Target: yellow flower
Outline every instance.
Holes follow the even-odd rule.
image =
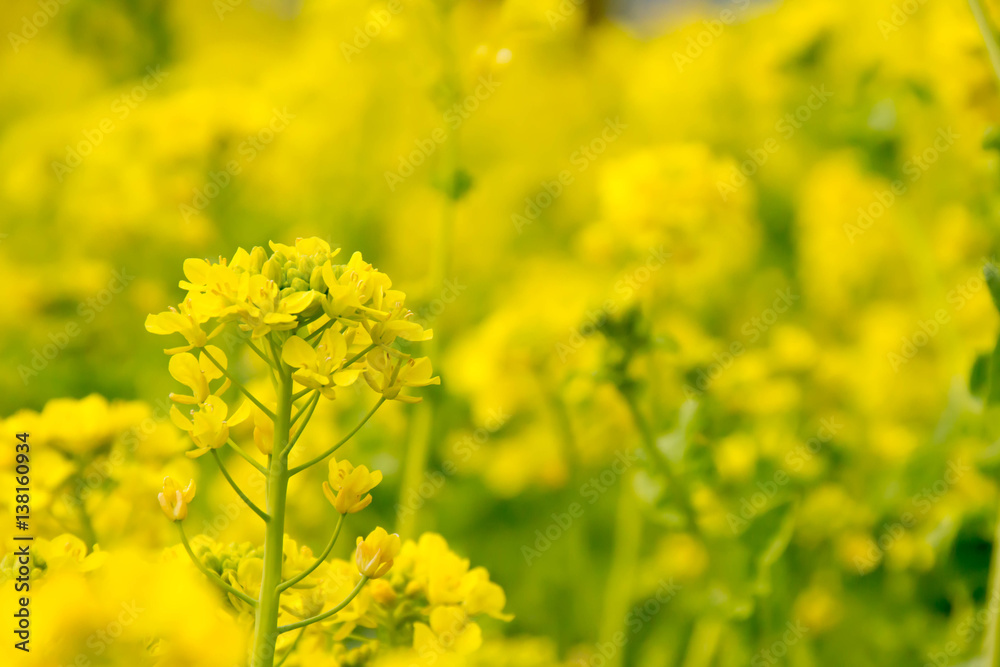
[[[274,424],[270,417],[266,414],[258,407],[255,405],[252,407],[254,427],[253,433],[254,443],[261,452],[266,455],[270,455],[273,451],[274,435]],[[270,408],[273,412],[275,406],[271,404]]]
[[[168,367],[171,376],[191,389],[193,396],[171,394],[171,399],[178,403],[191,404],[201,404],[212,394],[208,383],[223,376],[223,372],[213,363],[203,351],[197,360],[190,352],[185,352],[172,356],[169,362]],[[227,356],[218,347],[209,345],[205,348],[212,357],[225,369],[228,365]],[[227,379],[220,387],[217,393],[221,394],[227,390],[230,384]]]
[[[426,357],[415,359],[404,355],[400,356],[392,355],[380,348],[370,352],[367,357],[369,368],[364,374],[365,380],[374,391],[381,394],[388,400],[397,400],[407,403],[417,403],[423,400],[419,397],[401,395],[400,391],[405,387],[421,387],[440,384],[440,377],[432,377],[433,372],[430,359]]]
[[[509,621],[513,619],[513,615],[502,613],[506,602],[506,597],[502,588],[497,584],[490,581],[489,574],[485,568],[477,567],[468,572],[462,579],[461,588],[463,596],[463,609],[470,616],[485,614],[501,620]]]
[[[335,265],[327,261],[322,268],[322,278],[327,288],[328,296],[322,300],[323,311],[332,319],[347,317],[357,318],[358,313],[372,315],[384,319],[386,315],[380,315],[377,307],[373,308],[366,305],[374,299],[377,303],[391,286],[391,281],[387,275],[380,272],[363,260],[360,252],[355,252],[346,265]]]
[[[145,324],[146,330],[153,334],[162,335],[181,333],[187,341],[189,345],[165,349],[166,354],[174,354],[205,346],[209,340],[222,329],[218,328],[210,334],[206,334],[200,326],[209,320],[209,315],[195,311],[192,301],[188,298],[180,306],[180,311],[172,307],[167,311],[154,315],[148,315]]]
[[[412,312],[404,307],[405,295],[402,291],[388,290],[385,294],[374,299],[372,307],[381,313],[385,319],[376,320],[370,327],[366,327],[373,342],[383,345],[389,345],[398,337],[410,341],[423,341],[430,340],[433,336],[433,330],[425,329],[419,324],[410,320]]]
[[[250,416],[250,402],[245,402],[227,419],[229,406],[219,397],[212,395],[194,411],[191,420],[184,416],[175,406],[171,408],[170,415],[174,424],[187,432],[198,449],[186,453],[188,457],[195,458],[225,444],[229,437],[229,427],[241,423]]]
[[[358,569],[361,574],[371,579],[377,579],[385,575],[393,565],[393,560],[400,551],[400,537],[396,534],[388,534],[382,527],[377,527],[364,539],[358,536],[355,560]]]
[[[228,265],[223,258],[218,264],[212,264],[202,259],[189,259],[184,262],[183,270],[188,281],[180,281],[180,287],[188,291],[193,310],[206,316],[216,318],[229,316],[239,311],[239,305],[246,301],[248,292],[250,274],[235,270],[248,263],[242,258],[250,256],[241,248],[234,257],[232,265]]]
[[[241,328],[252,333],[252,339],[260,338],[273,331],[283,331],[295,329],[299,326],[297,315],[312,305],[315,292],[309,291],[294,291],[284,296],[275,281],[261,274],[249,277],[248,294],[248,301],[238,307],[242,321]]]
[[[369,471],[367,467],[362,465],[356,468],[347,460],[338,461],[331,459],[329,466],[329,481],[323,483],[324,494],[339,513],[344,514],[359,512],[371,503],[373,497],[368,493],[383,480],[381,471]]]
[[[159,504],[166,516],[174,521],[180,521],[186,518],[188,504],[195,498],[196,486],[192,479],[183,491],[179,486],[170,476],[164,478],[162,490],[158,495]]]
[[[342,367],[347,358],[349,340],[341,332],[328,329],[321,335],[319,342],[315,348],[298,336],[291,336],[285,343],[282,349],[282,361],[297,369],[293,374],[295,381],[308,388],[320,390],[323,396],[330,399],[335,398],[335,387],[345,387],[353,384],[361,373],[361,369],[351,369]]]
[[[466,655],[478,649],[482,643],[481,628],[475,623],[470,621],[467,614],[458,607],[445,606],[436,608],[430,613],[429,626],[423,623],[414,623],[414,647],[420,655],[439,655],[452,652],[462,655]]]
[[[368,585],[368,592],[376,602],[384,606],[394,603],[398,596],[392,585],[384,579],[380,579],[372,582]]]

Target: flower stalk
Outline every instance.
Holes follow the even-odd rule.
[[[286,559],[287,492],[290,478],[327,458],[354,436],[387,399],[416,404],[420,399],[401,390],[439,383],[427,358],[415,359],[393,345],[397,339],[420,341],[431,339],[432,332],[413,322],[402,292],[390,289],[391,281],[355,253],[346,264],[334,264],[336,254],[323,240],[299,238],[294,247],[271,243],[271,256],[262,248],[238,251],[231,261],[221,257],[217,264],[193,258],[184,263],[188,297],[176,308],[147,318],[146,327],[152,333],[164,335],[182,334],[189,344],[168,349],[170,375],[190,389],[190,394],[172,394],[171,421],[190,436],[196,448],[186,454],[193,459],[210,452],[223,476],[243,503],[265,522],[262,547],[220,576],[194,555],[182,525],[196,492],[193,480],[184,488],[168,477],[158,498],[164,514],[178,525],[182,544],[197,568],[228,593],[251,607],[254,621],[249,667],[274,667],[278,636],[301,627],[302,631],[280,659],[279,666],[294,652],[307,627],[334,617],[351,603],[368,581],[386,575],[400,549],[400,539],[380,527],[356,544],[357,586],[328,611],[302,618],[322,608],[323,598],[290,590],[327,562],[349,513],[360,512],[373,501],[369,492],[382,481],[382,472],[331,459],[329,477],[322,490],[340,516],[328,545],[316,559],[289,580],[282,580]],[[335,400],[339,391],[361,380],[379,397],[363,419],[330,449],[293,467],[288,460],[323,398]],[[264,364],[274,396],[256,395],[230,371],[226,353],[208,342],[232,323],[249,335],[248,347]],[[217,450],[228,445],[267,479],[264,508],[250,499],[230,474]],[[230,437],[230,428],[249,420],[253,423],[253,443],[266,460],[264,466]],[[248,399],[235,408],[223,397],[231,386]],[[206,334],[201,325],[216,320],[212,333]],[[345,618],[343,637],[354,628]],[[299,620],[288,623],[288,613]]]

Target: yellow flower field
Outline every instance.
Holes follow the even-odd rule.
[[[993,0],[616,0],[7,0],[0,9],[0,278],[3,282],[0,480],[0,664],[29,667],[541,667],[1000,666],[1000,267],[1000,3]]]

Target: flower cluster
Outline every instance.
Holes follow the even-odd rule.
[[[146,318],[146,329],[155,334],[181,334],[187,344],[167,349],[170,375],[189,390],[172,394],[171,422],[187,433],[196,448],[186,454],[193,459],[210,452],[227,482],[267,527],[263,548],[217,549],[196,537],[197,553],[185,531],[184,522],[195,493],[194,480],[183,487],[168,476],[158,497],[162,511],[177,527],[185,551],[202,573],[223,590],[240,616],[253,619],[252,667],[271,667],[280,635],[316,624],[338,622],[349,631],[363,620],[371,597],[358,598],[367,583],[385,578],[401,551],[400,537],[380,527],[357,539],[353,565],[325,563],[349,514],[356,514],[373,502],[371,492],[382,480],[382,472],[331,458],[323,492],[340,516],[326,550],[315,559],[303,552],[283,533],[286,494],[290,477],[322,461],[353,436],[386,400],[414,403],[421,399],[401,393],[403,389],[439,383],[427,358],[416,359],[396,346],[397,340],[424,341],[433,334],[413,321],[403,293],[392,289],[390,280],[355,253],[346,264],[334,263],[339,250],[332,251],[324,240],[299,239],[294,246],[271,243],[271,255],[260,247],[238,250],[231,260],[221,259],[216,263],[191,258],[184,263],[186,297],[177,308]],[[289,454],[305,430],[321,397],[335,400],[339,390],[354,385],[362,377],[379,398],[362,422],[336,445],[301,465],[289,466]],[[243,384],[231,373],[228,355],[219,345],[209,344],[232,325],[240,331],[247,347],[265,364],[274,394],[266,395]],[[266,478],[266,511],[250,499],[229,473],[218,450],[228,443]],[[231,428],[252,419],[255,447],[266,456],[266,464],[256,460],[231,439]],[[227,403],[225,393],[233,387],[246,397],[238,405]],[[432,628],[444,622],[440,614],[429,618]],[[187,415],[178,406],[191,406]]]

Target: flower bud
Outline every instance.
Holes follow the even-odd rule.
[[[356,564],[360,573],[371,579],[377,579],[385,575],[393,565],[393,560],[399,553],[401,546],[400,539],[397,534],[388,534],[382,527],[377,527],[364,539],[357,537]]]
[[[261,272],[265,277],[277,283],[279,283],[281,279],[281,265],[277,259],[273,256],[263,264]]]
[[[187,517],[187,506],[194,498],[196,490],[195,483],[192,479],[183,491],[171,477],[167,476],[164,480],[162,490],[158,497],[161,508],[168,518],[174,521],[180,521]]]
[[[326,292],[326,285],[322,275],[323,271],[321,266],[315,266],[311,273],[309,284],[310,289],[320,292]]]
[[[263,247],[257,246],[250,252],[249,271],[252,274],[257,274],[261,273],[262,268],[267,259],[266,252]]]

